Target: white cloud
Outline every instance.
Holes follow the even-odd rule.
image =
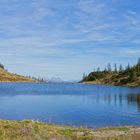
[[[53,8],[49,7],[49,4],[48,6],[47,1],[41,0],[34,0],[32,3],[32,4],[34,8],[34,18],[37,20],[43,20],[45,17],[54,15],[55,11],[54,12]]]
[[[104,12],[105,4],[103,3],[101,3],[95,0],[85,0],[87,1],[83,0],[80,0],[79,5],[79,7],[81,11],[86,13],[89,14],[99,15],[103,13]]]

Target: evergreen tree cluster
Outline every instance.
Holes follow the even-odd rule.
[[[47,81],[42,78],[38,77],[39,78],[34,77],[30,77],[30,76],[28,77],[36,81],[42,82],[46,82]]]
[[[3,64],[0,63],[0,68],[5,69]]]
[[[137,80],[138,77],[140,77],[140,59],[139,57],[137,64],[133,66],[130,66],[129,63],[127,67],[123,67],[121,64],[118,68],[116,64],[115,64],[113,68],[112,68],[111,64],[108,64],[106,68],[105,66],[105,69],[101,71],[100,68],[96,68],[98,69],[92,72],[88,75],[85,75],[84,73],[82,82],[87,81],[94,81],[102,79],[108,76],[109,75],[113,76],[111,77],[116,77],[116,79],[120,77],[125,77],[125,79],[121,79],[121,82],[125,83],[129,82],[133,82],[133,81]]]

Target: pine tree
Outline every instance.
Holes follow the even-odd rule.
[[[126,70],[130,70],[130,65],[129,62],[126,68]]]
[[[0,68],[5,69],[3,64],[0,64]]]
[[[100,72],[100,67],[98,67],[97,70],[97,72]]]
[[[139,57],[136,67],[137,71],[137,75],[140,76],[140,59]]]
[[[140,59],[139,57],[137,64],[138,65],[140,65]]]
[[[130,78],[129,76],[130,80],[131,81],[135,81],[137,77],[136,70],[134,69],[132,69],[130,73]]]
[[[123,67],[124,66],[120,65],[119,70],[119,72],[122,72],[123,71]]]
[[[106,73],[107,72],[107,68],[105,66],[104,72]]]
[[[114,68],[114,72],[117,73],[117,65],[115,63]]]
[[[83,79],[85,79],[87,77],[85,73],[83,73]]]
[[[111,72],[112,71],[111,66],[111,64],[108,64],[108,68],[107,66],[108,70],[108,72]]]

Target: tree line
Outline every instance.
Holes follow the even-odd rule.
[[[83,77],[82,81],[92,81],[99,80],[107,75],[111,74],[114,75],[123,75],[127,77],[125,80],[129,81],[133,81],[137,79],[140,75],[140,58],[139,58],[136,64],[132,66],[131,67],[129,63],[126,67],[124,67],[121,65],[120,64],[118,68],[116,63],[114,66],[114,68],[110,65],[112,64],[108,64],[103,71],[102,69],[101,71],[100,67],[99,67],[88,75],[84,74],[83,73]]]

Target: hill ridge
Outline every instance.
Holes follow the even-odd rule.
[[[101,72],[99,67],[96,71],[94,71],[92,72],[87,75],[84,75],[82,80],[80,81],[81,83],[98,84],[108,85],[123,86],[140,86],[140,59],[139,57],[137,64],[132,66],[131,67],[128,63],[128,66],[125,68],[123,68],[121,64],[118,71],[116,64],[113,71],[111,68],[111,66],[112,65],[108,64],[108,67],[103,70]]]
[[[35,80],[29,77],[23,76],[21,75],[8,72],[4,67],[4,65],[0,64],[0,82],[37,82],[37,80]]]

